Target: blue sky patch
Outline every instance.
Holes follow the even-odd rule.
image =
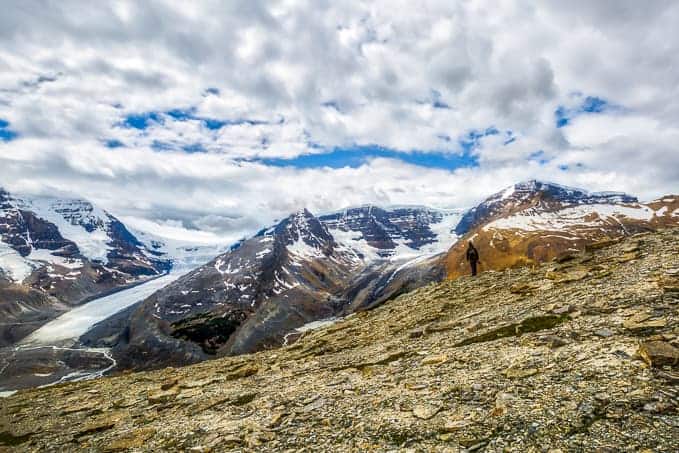
[[[126,116],[123,122],[123,124],[125,127],[143,130],[149,127],[149,122],[153,122],[157,123],[162,124],[163,122],[161,115],[156,112],[146,112],[148,113],[135,114],[131,114]]]
[[[126,146],[119,140],[115,139],[109,139],[104,141],[105,146],[109,148],[117,148]]]
[[[14,131],[9,128],[10,124],[7,120],[0,119],[0,141],[4,141],[7,142],[15,139],[19,135]]]
[[[560,128],[570,124],[571,119],[582,114],[597,114],[612,110],[618,110],[619,107],[602,98],[594,96],[586,96],[579,105],[573,108],[568,108],[562,105],[558,106],[554,113],[556,127]]]
[[[268,124],[264,121],[243,118],[229,119],[218,119],[199,116],[195,114],[196,109],[193,107],[186,109],[177,108],[161,112],[148,112],[132,114],[127,115],[121,123],[123,127],[132,128],[140,130],[144,130],[154,123],[164,125],[164,118],[169,117],[177,121],[185,121],[192,120],[201,121],[205,127],[211,130],[217,130],[225,126],[236,125],[255,125]]]
[[[463,167],[473,167],[478,166],[477,157],[466,152],[462,154],[414,151],[407,153],[374,145],[365,145],[344,148],[340,147],[334,148],[329,152],[316,154],[307,154],[288,159],[280,158],[270,158],[256,159],[255,161],[268,165],[282,167],[309,168],[322,168],[327,167],[335,169],[348,167],[357,168],[375,158],[387,158],[400,160],[407,163],[424,167],[433,168],[453,169]]]
[[[193,143],[195,144],[191,144],[182,146],[182,150],[188,153],[195,153],[204,152],[206,151],[202,144],[198,143]]]
[[[545,150],[537,150],[529,155],[528,160],[537,162],[541,165],[543,165],[547,164],[550,160],[546,155],[544,151]]]

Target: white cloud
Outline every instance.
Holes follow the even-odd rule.
[[[679,4],[671,1],[547,1],[537,4],[523,0],[495,2],[405,1],[246,1],[185,3],[117,1],[88,6],[78,2],[17,2],[4,5],[0,23],[0,116],[20,138],[0,144],[0,184],[14,190],[44,193],[62,192],[88,197],[117,213],[168,228],[167,220],[182,222],[174,228],[230,237],[251,231],[303,205],[318,212],[358,203],[413,203],[452,206],[469,205],[492,192],[523,178],[536,177],[593,189],[626,190],[647,198],[678,191],[679,73],[671,64],[679,52]],[[409,153],[412,149],[459,153],[457,139],[472,130],[484,130],[493,125],[502,133],[482,138],[476,153],[480,166],[450,171],[408,165],[395,160],[375,159],[358,168],[301,170],[238,162],[243,157],[289,157],[323,151],[309,143],[327,147],[374,144]],[[598,114],[582,114],[557,130],[553,111],[561,104],[574,109],[584,96],[599,96],[622,108]],[[179,121],[161,114],[164,121],[143,131],[119,127],[126,114],[193,108],[194,119]],[[149,148],[158,142],[178,151],[183,146],[201,145],[208,153],[156,152]],[[256,121],[209,129],[199,118]],[[119,139],[127,147],[107,149],[104,140]],[[546,165],[528,158],[542,149]],[[505,131],[511,131],[517,140],[506,146]],[[450,108],[433,108],[434,99]]]

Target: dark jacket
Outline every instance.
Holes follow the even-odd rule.
[[[479,258],[479,256],[478,252],[476,248],[472,246],[471,246],[467,249],[466,256],[467,261],[474,262],[478,262]]]

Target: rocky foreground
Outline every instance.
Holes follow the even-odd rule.
[[[679,229],[635,236],[615,245],[600,243],[580,254],[559,257],[557,261],[537,267],[485,273],[474,279],[468,277],[424,287],[367,312],[357,313],[335,324],[304,334],[293,346],[207,362],[184,368],[138,373],[21,392],[0,402],[0,450],[107,451],[129,450],[250,451],[494,451],[540,452],[575,451],[679,451]]]

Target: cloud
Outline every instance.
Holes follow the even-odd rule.
[[[3,7],[0,30],[0,183],[12,190],[85,196],[124,216],[144,222],[229,238],[248,233],[303,205],[317,212],[365,202],[466,206],[520,179],[535,177],[593,189],[626,190],[647,198],[678,191],[679,167],[674,164],[679,127],[679,74],[670,63],[679,51],[679,5],[670,1],[561,2],[557,1],[455,2],[427,0],[415,7],[410,1],[334,2],[247,1],[178,3],[167,1],[141,2],[119,1],[86,6],[76,1],[11,3]],[[337,157],[337,150],[355,150],[362,155],[345,166]],[[473,146],[462,146],[476,131],[498,130],[473,139]],[[299,163],[298,167],[274,165],[283,161]]]

